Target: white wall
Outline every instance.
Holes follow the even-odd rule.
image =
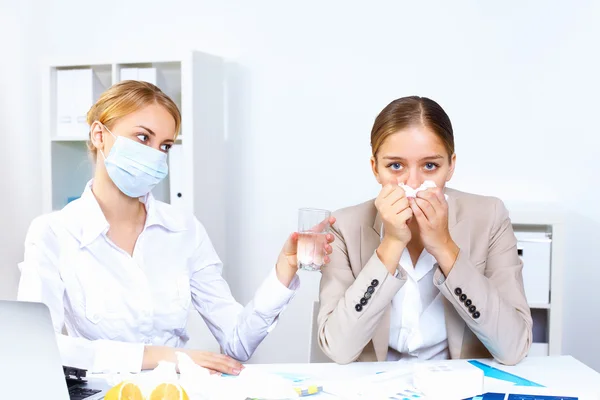
[[[24,24],[31,9],[30,3],[0,0],[0,165],[2,187],[0,201],[0,299],[15,298],[19,274],[16,265],[23,257],[23,240],[30,220],[42,211],[40,184],[40,151],[37,119],[39,114],[38,93],[39,69],[35,67],[36,46],[28,26]]]
[[[13,74],[42,58],[156,49],[191,48],[218,54],[230,60],[229,159],[228,249],[227,276],[236,297],[246,303],[274,262],[284,239],[295,227],[298,206],[337,208],[360,202],[378,194],[369,169],[369,132],[374,117],[391,99],[410,94],[426,95],[438,100],[451,116],[455,129],[459,164],[453,187],[498,196],[508,201],[557,201],[570,210],[565,279],[564,351],[600,370],[600,352],[594,340],[600,336],[600,298],[595,287],[600,277],[595,249],[600,241],[600,219],[597,154],[600,143],[596,111],[600,64],[597,42],[600,32],[600,3],[591,0],[482,2],[318,1],[288,2],[266,1],[175,1],[166,9],[163,1],[145,0],[90,2],[63,0],[60,5],[32,0],[28,50],[39,49],[23,58],[17,46],[8,46]],[[302,274],[303,286],[277,327],[252,359],[256,362],[307,362],[310,310],[317,293],[318,274]],[[4,269],[11,269],[22,250],[18,244],[30,218],[40,207],[27,180],[39,182],[35,152],[20,145],[10,148],[23,170],[6,168],[19,198],[2,201],[31,207],[19,214],[3,209],[17,231],[7,241]],[[22,115],[32,120],[38,115],[34,106],[20,102],[11,106],[4,138],[32,143],[37,139],[36,130],[22,124]],[[22,75],[12,83],[10,93],[16,93],[30,78]],[[37,83],[29,89],[32,94],[39,90]]]

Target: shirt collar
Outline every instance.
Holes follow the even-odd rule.
[[[400,268],[404,269],[409,276],[415,281],[418,282],[433,269],[436,262],[435,258],[424,248],[418,259],[416,265],[413,265],[411,257],[409,252],[407,248],[405,248],[401,256],[400,264]]]
[[[185,218],[183,214],[172,208],[173,206],[166,204],[162,204],[156,200],[152,193],[150,193],[140,199],[141,202],[145,204],[147,214],[145,228],[156,225],[173,232],[178,232],[187,230],[187,226]]]
[[[424,248],[417,261],[416,265],[413,265],[408,249],[406,247],[402,253],[398,268],[402,268],[413,280],[418,281],[424,277],[432,269],[433,269],[436,262],[435,258]],[[378,212],[379,221],[376,221],[379,225],[380,240],[383,240],[384,232],[384,227],[380,216]]]
[[[80,245],[82,248],[87,246],[100,236],[106,234],[110,227],[95,196],[92,191],[92,186],[93,180],[89,180],[79,200],[81,208],[79,217],[82,224]],[[160,226],[170,231],[176,232],[186,230],[186,226],[184,218],[177,213],[165,213],[166,209],[160,206],[152,194],[153,193],[149,193],[139,199],[145,206],[147,214],[144,230],[151,226]]]
[[[92,181],[90,180],[87,184],[78,202],[81,207],[78,218],[81,218],[81,235],[80,246],[81,248],[85,247],[95,240],[99,236],[105,234],[109,229],[109,225],[91,189]]]

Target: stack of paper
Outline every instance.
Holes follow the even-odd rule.
[[[435,363],[416,364],[413,378],[413,382],[416,388],[426,395],[429,400],[459,400],[479,395],[484,393],[484,374],[482,370],[468,363],[458,363],[441,362]]]

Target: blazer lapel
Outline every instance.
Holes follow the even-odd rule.
[[[451,359],[456,359],[461,358],[462,346],[465,333],[466,325],[451,303],[444,297],[445,321],[448,339],[448,346]],[[451,237],[463,253],[470,254],[470,232],[461,217],[454,194],[451,189],[446,192],[448,195],[448,226]]]
[[[381,240],[380,236],[382,220],[378,212],[377,212],[373,226],[361,226],[361,237],[360,248],[361,266],[364,266],[372,256],[374,252],[379,245]]]

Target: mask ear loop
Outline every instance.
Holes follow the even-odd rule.
[[[101,126],[101,127],[110,133],[115,139],[116,141],[116,136],[102,123],[98,121],[95,122],[98,122]],[[99,150],[102,155],[104,159],[105,161],[106,159],[106,157],[102,149],[99,149]],[[93,145],[95,145],[94,141],[92,140],[91,140]]]

